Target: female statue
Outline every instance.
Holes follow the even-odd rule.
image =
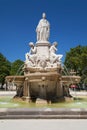
[[[49,37],[50,29],[50,25],[48,21],[46,19],[46,14],[44,12],[42,15],[42,19],[40,20],[38,25],[36,29],[37,35],[37,41],[48,41]]]

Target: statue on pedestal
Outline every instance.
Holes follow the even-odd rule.
[[[50,32],[50,25],[48,21],[46,19],[46,14],[44,12],[42,15],[42,19],[40,20],[36,29],[37,35],[37,41],[48,41]]]
[[[46,14],[44,13],[42,14],[42,18],[39,22],[36,29],[37,35],[37,41],[35,46],[33,42],[30,42],[29,45],[31,47],[29,52],[25,54],[26,59],[25,64],[26,64],[28,68],[36,70],[35,69],[37,70],[35,71],[40,70],[46,70],[47,68],[50,69],[56,68],[57,70],[57,68],[60,63],[61,59],[63,55],[60,55],[56,54],[57,48],[57,42],[54,42],[50,47],[50,42],[48,42],[49,37],[50,33],[50,25],[48,21],[46,19]]]

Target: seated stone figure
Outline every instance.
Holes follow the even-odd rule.
[[[61,59],[63,55],[58,55],[54,53],[57,51],[57,47],[56,49],[58,43],[56,42],[54,42],[52,46],[50,48],[50,61],[52,64],[56,62],[60,62]]]
[[[28,54],[27,52],[25,55],[26,61],[26,63],[29,63],[30,65],[30,63],[35,66],[36,62],[37,54],[36,55],[37,51],[37,48],[35,47],[33,42],[30,42],[29,45],[31,48]]]

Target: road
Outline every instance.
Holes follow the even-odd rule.
[[[87,120],[85,119],[77,119],[79,120],[75,119],[77,120],[73,119],[75,120],[71,119],[49,119],[51,120],[47,119],[36,119],[38,120],[34,119],[26,119],[28,120],[22,119],[24,120],[0,120],[0,130],[83,130],[81,129],[87,130]]]

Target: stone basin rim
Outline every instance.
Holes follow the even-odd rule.
[[[0,110],[0,119],[87,119],[87,109],[79,108],[81,109],[76,108],[72,108],[68,109],[64,108],[53,108],[49,109],[45,108],[36,108],[38,109],[34,108],[30,109],[32,108],[16,108],[18,109],[13,108],[9,109],[7,108],[3,108],[1,109]]]

